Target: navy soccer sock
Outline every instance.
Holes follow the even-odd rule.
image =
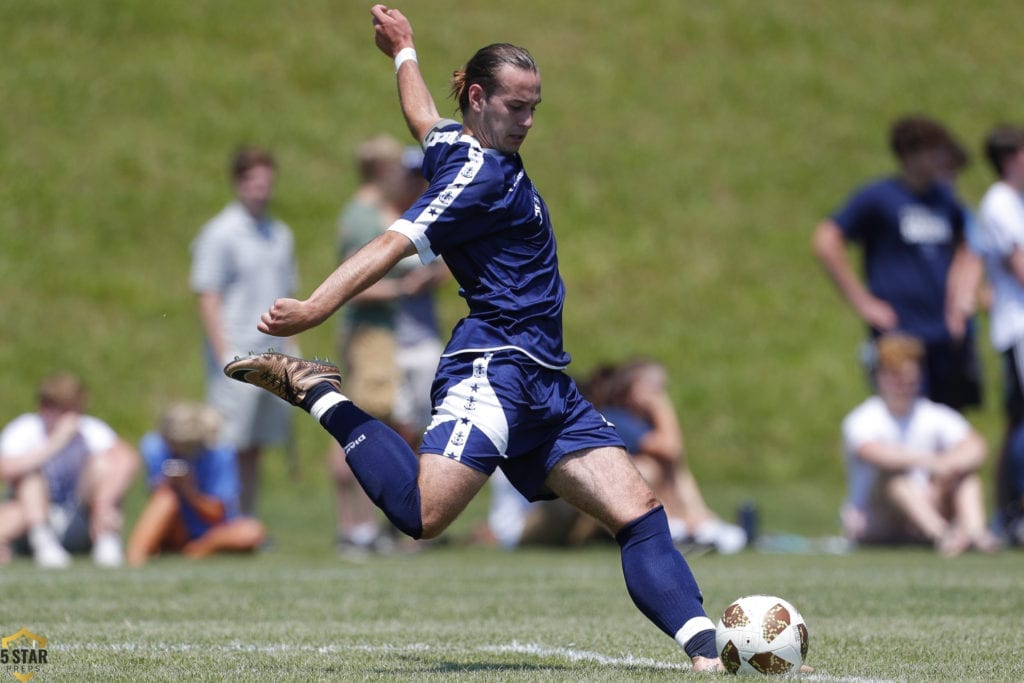
[[[659,506],[626,525],[615,536],[620,546],[623,570],[628,591],[635,604],[661,630],[678,641],[690,657],[718,658],[714,639],[714,624],[706,615],[702,605],[703,599],[697,584],[687,564],[672,542],[665,510]]]
[[[402,437],[383,423],[369,415],[346,399],[328,408],[319,415],[317,410],[312,411],[322,425],[342,446],[346,454],[346,460],[360,484],[369,497],[399,530],[415,539],[422,537],[422,522],[418,484],[419,459]],[[306,403],[311,408],[330,391],[318,391],[323,384],[311,391]]]

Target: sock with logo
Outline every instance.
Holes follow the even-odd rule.
[[[313,397],[309,411],[338,442],[346,452],[346,460],[360,484],[369,497],[399,530],[415,539],[422,537],[422,522],[418,484],[419,461],[417,456],[402,437],[392,429],[363,411],[339,393],[332,391]]]
[[[707,617],[702,605],[703,599],[695,579],[687,564],[672,542],[667,517],[663,507],[659,506],[626,525],[616,535],[616,541],[620,544],[622,565],[628,591],[635,604],[652,622],[681,645],[690,657],[701,656],[713,659],[718,657],[714,640],[714,623]]]

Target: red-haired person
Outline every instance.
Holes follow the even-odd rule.
[[[878,360],[875,372],[877,392],[848,414],[841,425],[848,489],[841,513],[844,534],[858,544],[883,544],[930,543],[944,556],[954,556],[972,548],[988,552],[998,548],[998,541],[987,529],[982,482],[979,473],[988,453],[985,439],[954,409],[920,396],[924,345],[917,339],[902,334],[889,334],[878,338]]]

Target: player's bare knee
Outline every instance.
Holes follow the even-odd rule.
[[[420,539],[429,540],[439,537],[448,527],[451,523],[451,519],[443,514],[438,513],[430,514],[426,511],[422,511],[422,530],[420,535]]]

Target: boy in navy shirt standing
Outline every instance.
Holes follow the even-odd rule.
[[[960,409],[980,403],[979,371],[970,314],[957,305],[965,299],[952,289],[965,279],[950,274],[963,265],[967,255],[964,234],[967,214],[948,183],[950,165],[960,146],[942,124],[922,116],[908,116],[896,120],[890,129],[890,146],[899,163],[899,174],[867,183],[856,191],[838,211],[818,225],[813,240],[814,252],[848,303],[869,328],[872,341],[882,333],[899,331],[920,339],[926,346],[924,393],[933,400]],[[863,250],[863,279],[855,273],[846,253],[846,244],[853,242]]]

